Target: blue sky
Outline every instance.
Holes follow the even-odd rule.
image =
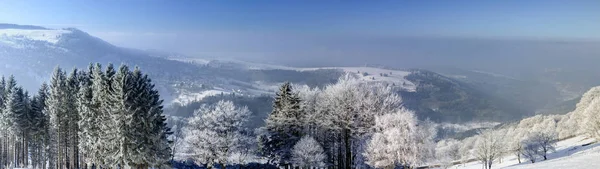
[[[335,39],[339,41],[350,39],[406,37],[445,37],[503,39],[575,39],[600,40],[600,0],[503,0],[499,1],[477,0],[468,1],[462,0],[392,0],[359,1],[355,0],[342,1],[304,0],[238,0],[103,0],[98,1],[84,0],[42,0],[38,1],[0,0],[0,22],[9,23],[39,25],[53,28],[76,27],[121,46],[140,48],[153,48],[200,55],[234,55],[238,54],[264,56],[279,51],[266,48],[292,48],[296,45],[301,46],[311,46],[311,42]],[[327,45],[312,45],[311,51],[325,50]]]
[[[121,1],[113,0],[91,1],[84,0],[74,1],[53,0],[49,1],[12,1],[0,0],[0,22],[31,24],[55,27],[73,26],[94,31],[171,32],[204,30],[301,32],[316,33],[339,33],[401,35],[437,35],[444,36],[523,37],[598,38],[600,25],[600,1],[595,0],[583,1],[546,0],[468,1],[461,0],[417,1],[329,1],[307,0],[301,1],[259,0],[253,1],[243,0],[235,1],[223,0],[219,1],[203,0],[198,1],[188,0],[169,1],[149,0],[127,0]]]

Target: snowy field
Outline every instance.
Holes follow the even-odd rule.
[[[350,74],[357,76],[361,80],[369,82],[369,81],[380,82],[392,83],[398,85],[407,91],[412,92],[416,92],[416,85],[410,81],[406,79],[406,76],[410,75],[412,72],[397,70],[392,70],[379,68],[367,67],[324,67],[320,68],[298,68],[295,70],[304,71],[308,70],[329,69],[338,69]],[[385,76],[381,75],[385,74]]]
[[[569,168],[588,169],[600,169],[600,144],[596,143],[586,146],[581,146],[593,142],[593,139],[586,139],[583,137],[574,137],[557,143],[556,152],[550,153],[547,161],[540,161],[543,159],[538,159],[536,163],[532,163],[526,159],[521,158],[522,164],[518,163],[516,156],[512,155],[503,158],[501,163],[495,161],[491,169],[505,168],[506,169],[539,169],[552,168],[565,169]],[[479,162],[472,162],[464,165],[452,166],[451,169],[481,169],[483,165]]]
[[[71,33],[71,31],[67,30],[32,30],[12,29],[0,29],[0,40],[7,38],[17,38],[48,42],[54,44],[58,42],[63,34]]]

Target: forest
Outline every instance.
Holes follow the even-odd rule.
[[[170,129],[166,126],[161,99],[150,78],[137,67],[132,70],[127,65],[122,65],[116,70],[111,63],[103,70],[101,64],[89,64],[88,70],[73,69],[69,74],[57,67],[54,71],[49,84],[43,83],[37,93],[32,95],[20,87],[13,76],[0,79],[0,132],[2,136],[0,140],[0,160],[1,168],[48,168],[52,169],[73,168],[164,168],[168,166],[171,159],[171,145],[167,138],[171,133]]]

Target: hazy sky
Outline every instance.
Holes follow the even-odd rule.
[[[419,37],[434,38],[508,39],[563,40],[600,40],[600,0],[501,0],[497,1],[479,0],[433,0],[429,1],[413,0],[340,1],[304,0],[299,1],[287,0],[138,0],[52,0],[28,1],[16,0],[12,1],[0,0],[0,23],[9,23],[39,25],[53,28],[76,27],[120,46],[147,49],[157,49],[183,53],[196,56],[241,58],[253,60],[267,60],[271,58],[301,57],[316,58],[325,56],[333,58],[342,58],[348,55],[367,58],[373,55],[410,55],[410,52],[391,50],[397,46],[407,42],[403,39]]]

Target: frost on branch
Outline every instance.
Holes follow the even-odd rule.
[[[224,165],[230,163],[246,163],[247,159],[245,154],[247,154],[249,145],[252,139],[248,136],[248,132],[244,125],[251,113],[246,107],[239,108],[229,101],[220,101],[214,105],[209,106],[205,105],[195,112],[193,117],[189,119],[188,125],[184,129],[184,139],[188,147],[190,158],[200,164],[205,164],[212,167],[215,162]]]
[[[296,143],[292,150],[292,160],[295,165],[303,168],[318,167],[324,167],[325,165],[324,160],[325,162],[325,156],[324,151],[320,144],[313,138],[309,136],[305,136]]]

